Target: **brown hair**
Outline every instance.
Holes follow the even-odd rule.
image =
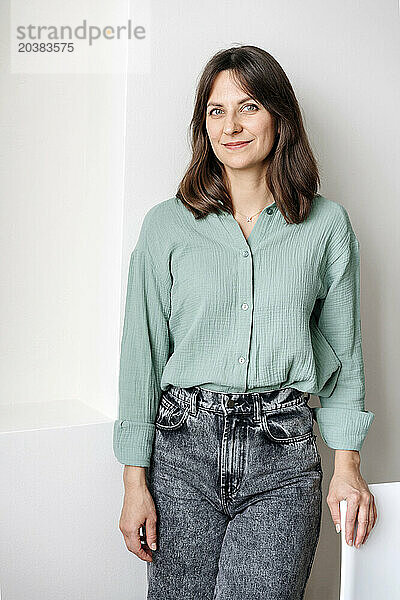
[[[279,209],[288,223],[299,223],[306,219],[311,209],[311,204],[320,183],[317,164],[308,141],[298,103],[289,80],[282,68],[272,55],[260,48],[248,44],[218,51],[205,66],[197,86],[194,110],[190,125],[192,157],[190,163],[180,184],[176,195],[197,219],[222,209],[233,213],[232,201],[229,193],[224,166],[215,156],[206,131],[206,108],[215,78],[221,71],[230,70],[235,82],[269,111],[275,120],[276,139],[267,160],[266,182]]]

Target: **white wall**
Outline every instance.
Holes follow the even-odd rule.
[[[1,226],[0,247],[2,292],[0,302],[1,335],[0,464],[1,479],[0,508],[0,595],[3,600],[54,600],[72,598],[125,600],[128,596],[139,600],[145,592],[132,575],[132,555],[128,553],[117,525],[123,497],[122,468],[112,453],[112,424],[116,408],[121,312],[121,274],[124,186],[126,72],[113,74],[13,73],[10,68],[10,2],[0,3],[1,42],[0,51],[0,148]],[[82,18],[97,14],[96,2],[81,0],[74,5]],[[127,0],[114,5],[114,19],[124,22],[128,12]],[[50,0],[40,0],[41,9],[46,2],[55,10]]]
[[[361,452],[361,471],[368,483],[399,480],[399,471],[396,457],[400,455],[400,421],[397,411],[397,390],[399,322],[399,233],[399,118],[399,10],[396,2],[321,1],[257,0],[250,3],[204,0],[200,3],[171,0],[165,3],[152,3],[152,72],[147,76],[130,75],[128,84],[126,202],[123,273],[126,280],[129,253],[136,240],[143,215],[150,206],[173,195],[189,158],[187,131],[192,112],[195,85],[202,68],[213,53],[236,43],[258,45],[271,53],[281,64],[291,81],[302,108],[309,137],[321,169],[322,194],[341,203],[347,208],[360,241],[361,255],[361,311],[366,377],[366,406],[377,415]],[[334,529],[326,501],[334,454],[319,438],[318,443],[323,459],[324,479],[324,511],[322,532],[308,590],[308,599],[338,599],[340,540]],[[318,398],[313,398],[312,405],[318,405]]]
[[[126,74],[11,74],[7,43],[2,50],[1,89],[1,128],[0,147],[2,231],[0,251],[2,260],[1,341],[2,358],[0,372],[2,391],[0,402],[4,405],[78,399],[112,417],[115,410],[119,336],[122,232]],[[2,38],[7,41],[9,36],[7,3],[2,4]]]

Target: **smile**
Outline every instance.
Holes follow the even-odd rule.
[[[251,141],[239,142],[235,142],[224,144],[223,144],[227,149],[231,149],[233,150],[242,148],[246,146],[254,140],[249,140]]]

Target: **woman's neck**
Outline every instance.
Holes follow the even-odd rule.
[[[232,201],[234,212],[238,212],[247,216],[252,216],[274,202],[273,195],[266,185],[265,168],[262,172],[253,170],[249,171],[233,170],[229,169],[226,173],[226,181]]]

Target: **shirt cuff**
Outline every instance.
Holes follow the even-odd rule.
[[[150,463],[155,431],[155,425],[150,423],[135,422],[125,419],[119,419],[114,421],[113,438],[113,447],[114,455],[121,464],[127,465],[149,467]]]
[[[361,411],[350,409],[334,408],[312,407],[314,417],[318,424],[321,436],[326,445],[334,449],[353,450],[361,450],[364,441],[370,427],[376,415],[368,410]]]

